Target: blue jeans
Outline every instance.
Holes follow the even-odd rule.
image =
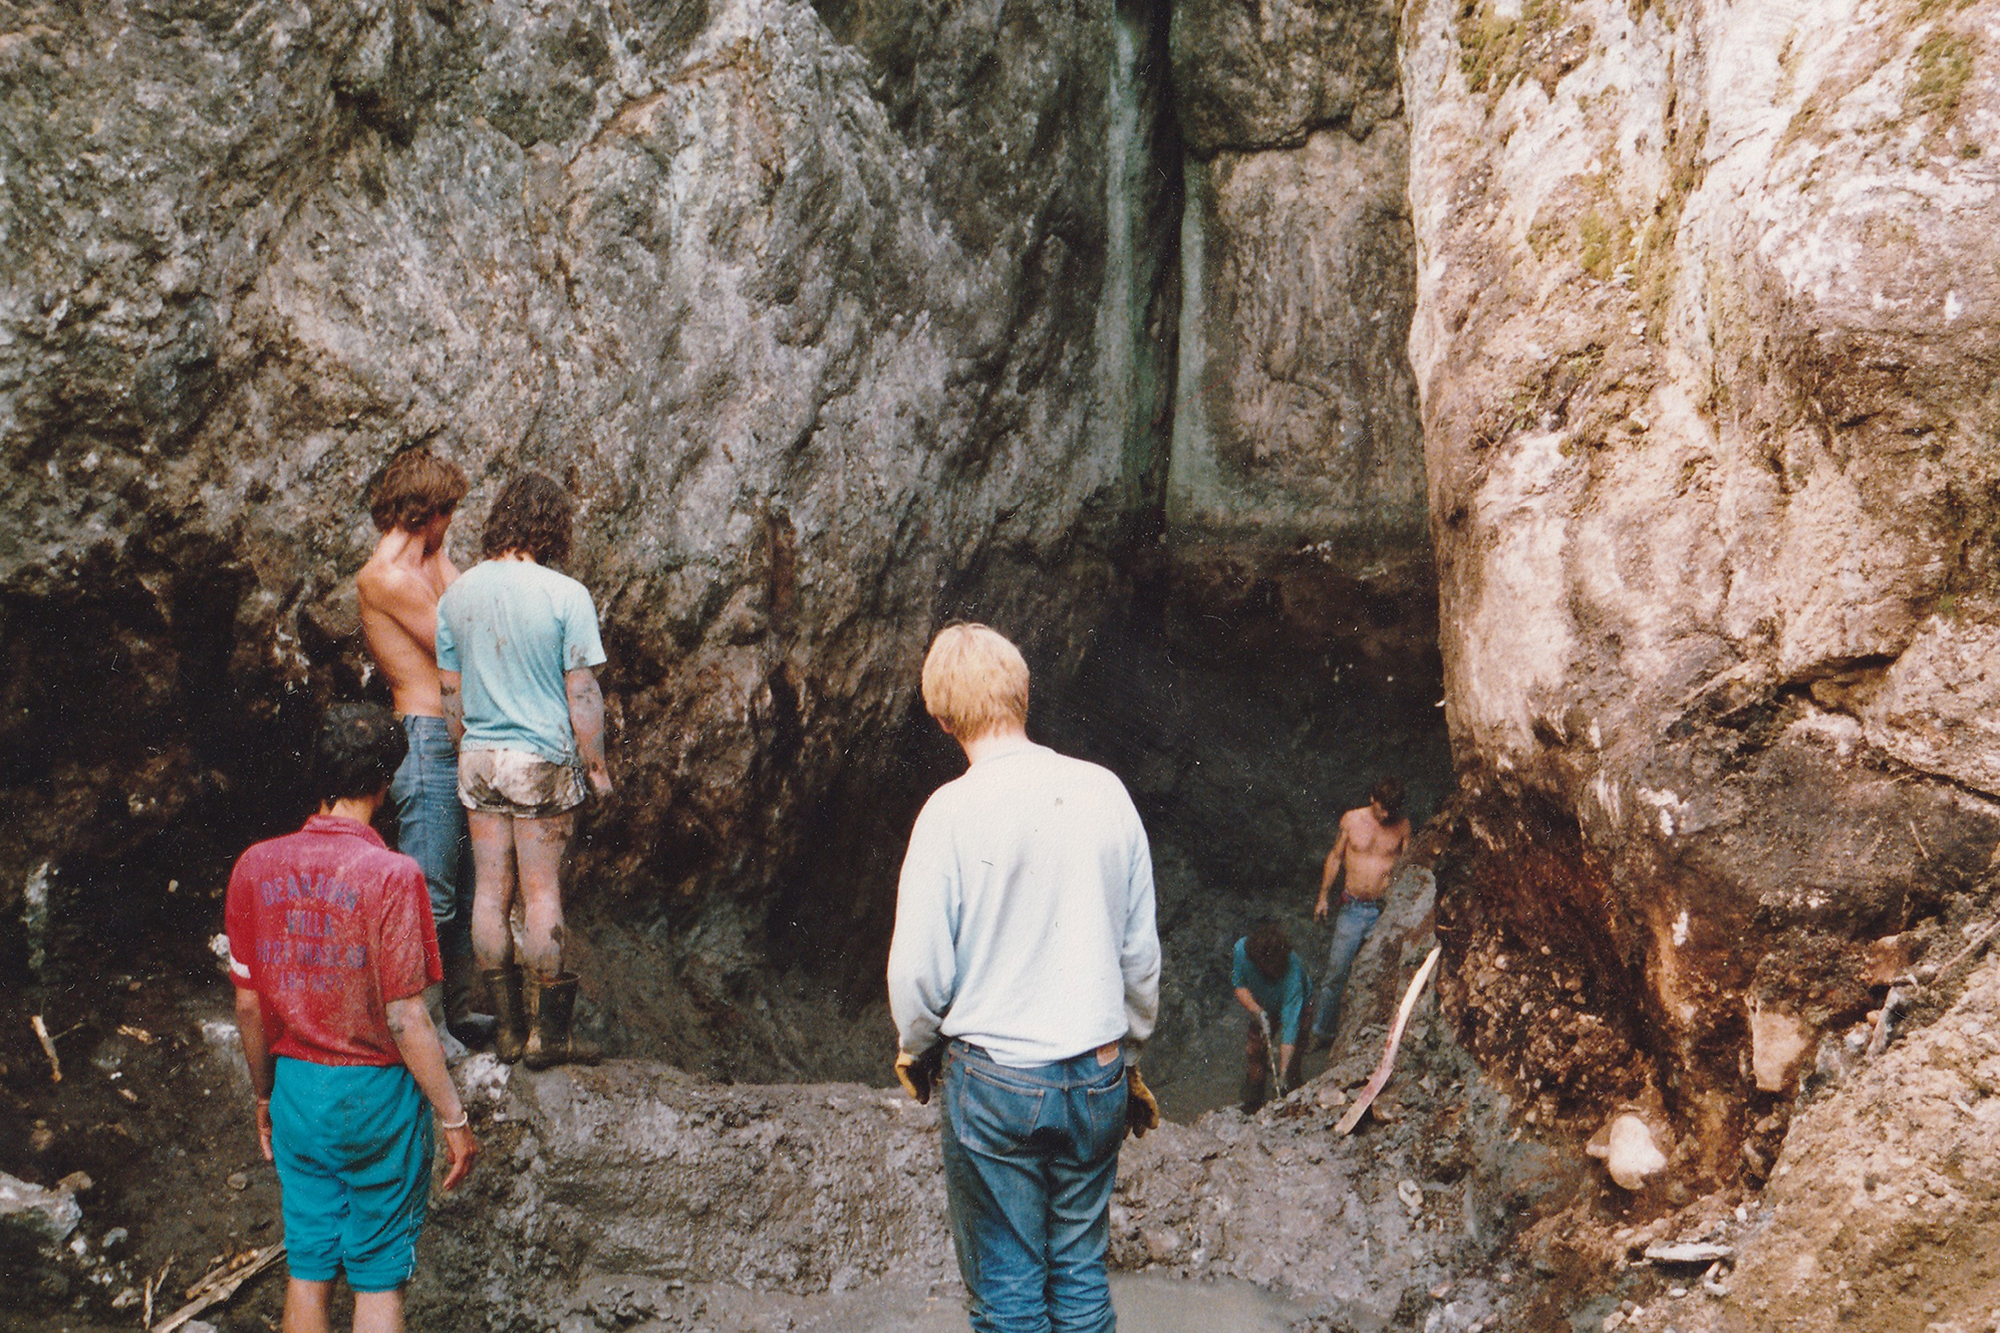
[[[444,718],[405,714],[400,719],[408,737],[410,747],[389,788],[396,819],[398,849],[416,860],[424,873],[441,951],[449,957],[469,950],[472,889],[471,876],[462,873],[470,861],[466,816],[458,796],[458,758]]]
[[[1381,916],[1382,908],[1380,901],[1343,900],[1335,922],[1330,952],[1328,972],[1318,1000],[1313,1027],[1314,1036],[1324,1041],[1331,1040],[1337,1029],[1345,986],[1354,958]]]
[[[941,1138],[953,1234],[973,1333],[1112,1333],[1116,1326],[1106,1272],[1110,1201],[1126,1119],[1126,1074],[1122,1056],[1102,1066],[1093,1052],[1052,1064],[1022,1069],[994,1064],[979,1048],[953,1040],[944,1061]]]

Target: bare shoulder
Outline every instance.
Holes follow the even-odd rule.
[[[435,601],[435,595],[425,580],[387,560],[372,557],[357,574],[357,586],[364,604],[387,605]]]
[[[1345,812],[1340,820],[1339,827],[1341,832],[1351,834],[1362,827],[1364,817],[1368,814],[1367,807],[1359,807]]]

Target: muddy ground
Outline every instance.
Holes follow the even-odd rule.
[[[1852,1326],[1873,1333],[1986,1333],[2000,1304],[1990,1241],[2000,1234],[1990,1123],[2000,1088],[2000,965],[1984,960],[1992,923],[1971,909],[1941,931],[1953,957],[1919,962],[1906,983],[1907,1013],[1877,1059],[1863,1049],[1872,1032],[1838,1033],[1820,1052],[1793,1109],[1764,1135],[1776,1160],[1767,1185],[1702,1189],[1670,1177],[1635,1195],[1612,1186],[1575,1138],[1525,1124],[1523,1100],[1478,1071],[1428,997],[1417,1006],[1394,1081],[1351,1138],[1333,1128],[1371,1069],[1396,996],[1434,940],[1425,877],[1402,880],[1383,925],[1357,962],[1352,1010],[1330,1064],[1299,1091],[1248,1119],[1229,1108],[1182,1120],[1126,1146],[1113,1213],[1112,1259],[1127,1330],[1291,1328],[1326,1333],[1618,1330],[1759,1333]],[[412,1328],[584,1333],[592,1329],[911,1333],[962,1326],[931,1110],[864,1083],[730,1085],[642,1059],[537,1075],[479,1056],[461,1066],[485,1155],[465,1189],[437,1199],[412,1294]],[[133,960],[84,1025],[56,1032],[61,1084],[25,1023],[0,1034],[0,1153],[16,1175],[52,1188],[68,1178],[83,1221],[59,1248],[7,1254],[0,1325],[41,1333],[135,1328],[150,1278],[163,1312],[212,1264],[279,1238],[277,1182],[256,1153],[225,983],[210,959],[162,952]],[[229,1333],[277,1328],[284,1283],[274,1270],[206,1317]],[[1727,1251],[1686,1265],[1648,1260],[1649,1247],[1694,1241]]]
[[[444,1329],[923,1329],[955,1326],[961,1296],[946,1227],[933,1114],[891,1090],[846,1083],[734,1087],[643,1060],[536,1075],[477,1056],[459,1068],[485,1149],[478,1171],[463,1190],[437,1199],[412,1297],[412,1327]],[[1113,1259],[1128,1327],[1257,1327],[1347,1329],[1499,1327],[1532,1286],[1516,1287],[1505,1247],[1535,1210],[1574,1193],[1588,1172],[1573,1153],[1523,1137],[1508,1121],[1508,1104],[1439,1028],[1434,1002],[1419,1006],[1397,1081],[1351,1139],[1331,1133],[1347,1097],[1367,1076],[1388,1006],[1430,941],[1422,878],[1406,881],[1397,910],[1357,963],[1351,1041],[1323,1076],[1251,1120],[1225,1109],[1127,1143],[1113,1215]],[[139,965],[88,1025],[56,1036],[65,1078],[57,1085],[33,1036],[5,1041],[6,1159],[42,1185],[85,1171],[81,1224],[63,1246],[20,1262],[5,1298],[13,1324],[36,1330],[133,1328],[150,1278],[162,1312],[211,1265],[280,1236],[275,1175],[257,1156],[224,983],[208,961],[163,958]],[[230,1333],[277,1327],[283,1283],[272,1271],[207,1318]]]

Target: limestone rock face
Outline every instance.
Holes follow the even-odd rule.
[[[548,468],[581,500],[575,573],[594,591],[605,625],[619,805],[596,823],[589,865],[642,897],[758,888],[804,845],[833,858],[811,888],[837,896],[856,868],[838,863],[842,792],[871,791],[886,820],[906,813],[880,779],[910,712],[920,651],[942,614],[974,612],[1017,631],[1040,666],[1059,667],[1115,583],[1106,556],[1145,501],[1166,378],[1146,334],[1155,284],[1136,256],[1169,252],[1149,157],[1156,114],[1138,75],[1157,26],[1084,7],[702,0],[465,4],[452,0],[197,1],[189,4],[11,5],[0,24],[0,442],[11,483],[0,505],[0,752],[0,906],[37,872],[54,885],[50,922],[114,885],[140,921],[177,865],[208,893],[243,838],[293,816],[294,748],[318,698],[367,686],[350,581],[373,541],[364,494],[397,448],[425,440],[473,478],[452,549],[469,562],[488,500],[518,468]]]
[[[1421,390],[1453,749],[1469,778],[1455,876],[1439,897],[1458,960],[1512,954],[1517,976],[1591,960],[1576,989],[1552,986],[1506,1023],[1521,1048],[1585,1015],[1615,1036],[1599,1062],[1616,1097],[1657,1081],[1677,1112],[1720,1127],[1751,1087],[1746,1017],[1753,1005],[1799,1016],[1809,1036],[1870,1007],[1860,943],[1924,919],[1986,869],[1996,841],[1996,742],[1984,719],[1995,625],[1993,525],[2000,516],[2000,401],[1993,394],[2000,297],[1990,249],[2000,210],[1992,136],[2000,101],[1988,52],[2000,7],[1793,0],[1769,4],[1429,1],[1408,6],[1402,38],[1419,285],[1410,351]],[[1709,1135],[1718,1170],[1734,1145]]]
[[[1176,6],[1172,32],[1175,82],[1186,149],[1179,368],[1168,491],[1169,527],[1188,534],[1266,541],[1330,540],[1343,549],[1421,551],[1425,543],[1422,444],[1405,344],[1411,311],[1411,237],[1406,196],[1407,146],[1396,83],[1394,5],[1249,5],[1200,2]]]

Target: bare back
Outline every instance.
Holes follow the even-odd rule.
[[[1352,899],[1379,900],[1386,891],[1395,864],[1407,846],[1411,835],[1411,824],[1407,818],[1380,821],[1372,805],[1349,811],[1342,817],[1340,846],[1343,851],[1344,892]]]
[[[357,577],[362,628],[369,650],[389,684],[398,715],[443,716],[435,648],[438,600],[458,574],[441,544],[428,552],[423,534],[397,529],[385,534]]]

